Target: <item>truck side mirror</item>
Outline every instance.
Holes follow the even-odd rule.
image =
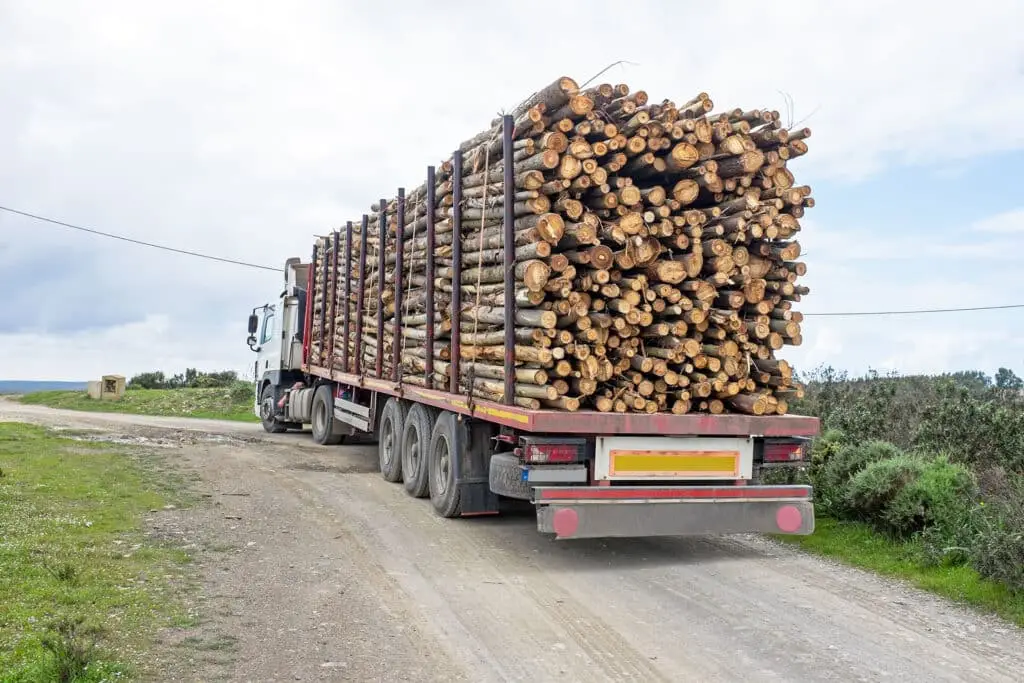
[[[248,319],[248,333],[251,335],[255,334],[258,328],[258,316],[255,314],[251,314]]]

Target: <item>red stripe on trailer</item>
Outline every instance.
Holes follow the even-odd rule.
[[[563,487],[540,489],[540,499],[544,501],[573,500],[636,499],[760,499],[795,498],[809,498],[810,490],[806,487],[787,487],[777,488],[749,487],[680,487],[674,488],[652,487]]]

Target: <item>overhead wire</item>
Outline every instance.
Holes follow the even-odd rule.
[[[0,210],[13,214],[91,234],[185,255],[226,263],[253,268],[278,272],[281,268],[262,265],[208,254],[196,251],[177,248],[97,230],[45,217],[5,206],[0,205]]]

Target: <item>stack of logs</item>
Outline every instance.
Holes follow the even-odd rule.
[[[384,379],[392,377],[394,345],[399,344],[401,382],[425,386],[427,324],[434,325],[433,387],[450,387],[453,234],[456,185],[461,182],[461,262],[460,391],[477,399],[501,401],[504,395],[504,248],[515,248],[515,404],[526,408],[636,412],[785,414],[788,400],[803,395],[789,365],[773,355],[785,345],[800,345],[802,315],[792,308],[808,290],[794,282],[806,272],[796,237],[805,208],[813,206],[809,187],[797,185],[787,164],[807,152],[808,129],[787,130],[776,111],[735,109],[717,113],[705,92],[684,103],[650,102],[647,93],[608,83],[582,91],[571,78],[561,78],[514,109],[514,245],[505,245],[502,120],[460,146],[461,178],[455,177],[456,158],[443,161],[435,172],[435,250],[427,248],[427,185],[410,190],[402,199],[401,330],[394,329],[399,198],[374,203],[366,222],[353,220],[350,246],[346,228],[317,242],[314,311],[324,308],[329,325],[325,344],[314,314],[311,358],[327,368],[374,375],[380,351]],[[427,259],[433,259],[433,311],[427,311]],[[359,252],[365,248],[364,299],[358,303]],[[383,306],[383,337],[378,339],[377,308]],[[350,331],[348,353],[342,348],[346,321]],[[346,298],[344,263],[350,263],[349,291]],[[383,247],[385,268],[381,291],[379,257]]]

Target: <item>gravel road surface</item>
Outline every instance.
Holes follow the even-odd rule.
[[[266,435],[258,425],[61,411],[0,400],[0,418],[75,429],[94,429],[105,438],[155,446],[194,477],[205,502],[188,509],[160,512],[147,520],[153,533],[181,543],[196,552],[202,586],[195,607],[202,620],[198,628],[166,633],[158,658],[167,680],[506,681],[986,681],[1024,681],[1024,631],[892,581],[816,558],[756,536],[709,537],[555,542],[537,533],[530,513],[475,520],[445,520],[434,516],[428,501],[412,499],[377,474],[375,446],[317,447],[306,434]]]

